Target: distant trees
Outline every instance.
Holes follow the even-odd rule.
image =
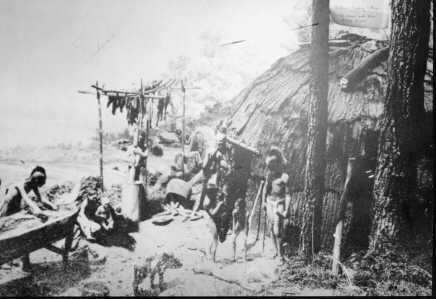
[[[392,0],[392,21],[390,41],[390,51],[388,65],[388,82],[384,113],[381,123],[380,139],[378,157],[373,194],[375,199],[374,214],[370,245],[370,250],[374,249],[384,242],[396,242],[410,238],[409,230],[411,221],[410,217],[411,206],[416,203],[417,187],[417,164],[421,154],[421,137],[425,115],[424,104],[424,79],[428,54],[428,50],[430,26],[430,0]]]
[[[329,0],[313,0],[312,5],[312,23],[319,23],[319,25],[312,27],[310,60],[311,70],[310,95],[308,117],[307,149],[306,156],[306,170],[304,182],[305,206],[302,226],[300,238],[300,253],[305,257],[307,262],[311,261],[314,253],[318,252],[320,248],[320,231],[322,220],[322,203],[324,192],[324,180],[326,164],[325,154],[326,150],[327,122],[328,70],[328,47],[329,25]]]

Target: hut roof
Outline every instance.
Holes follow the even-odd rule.
[[[250,144],[255,145],[259,139],[260,128],[264,125],[267,120],[272,117],[283,116],[288,119],[300,118],[306,111],[308,102],[310,73],[309,60],[310,49],[306,47],[297,50],[288,56],[281,58],[264,73],[255,79],[253,82],[231,101],[236,103],[234,107],[231,119],[231,125],[238,132],[238,136]],[[365,118],[376,120],[380,117],[383,111],[383,106],[386,84],[386,76],[387,60],[383,62],[369,72],[364,81],[352,92],[342,91],[339,81],[347,72],[356,67],[370,54],[382,48],[387,46],[387,42],[376,41],[363,38],[347,47],[330,47],[330,53],[329,70],[328,121],[332,123],[343,121],[351,122]],[[425,103],[427,111],[432,110],[432,92],[430,75],[433,70],[432,56],[428,64],[428,72],[426,84],[426,99]]]

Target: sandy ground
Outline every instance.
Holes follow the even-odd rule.
[[[267,237],[265,250],[262,250],[262,240],[258,241],[255,247],[250,250],[248,263],[242,260],[242,235],[238,240],[238,259],[235,263],[231,262],[232,252],[229,238],[218,246],[217,263],[213,264],[206,255],[211,236],[208,228],[212,223],[205,213],[203,220],[182,222],[180,217],[165,226],[157,226],[148,221],[141,222],[139,231],[121,238],[118,246],[105,247],[82,240],[78,250],[71,255],[69,268],[64,272],[61,257],[45,249],[33,252],[30,256],[33,267],[32,274],[20,271],[19,262],[3,265],[0,269],[0,296],[9,295],[45,295],[80,296],[85,283],[93,281],[102,281],[109,289],[111,296],[132,296],[133,265],[156,253],[172,253],[184,263],[181,269],[167,270],[165,279],[166,288],[160,295],[190,295],[194,296],[211,295],[285,295],[296,294],[300,292],[291,286],[280,288],[267,288],[268,284],[278,278],[279,261],[272,258],[272,244]],[[0,173],[4,182],[15,181],[26,176],[29,171],[29,165],[40,164],[47,168],[48,176],[47,186],[67,181],[77,181],[80,177],[98,174],[98,159],[84,159],[80,161],[70,162],[31,161],[25,165],[17,161],[1,161],[0,166]],[[104,173],[106,185],[124,183],[124,177],[120,172],[126,171],[126,164],[122,161],[124,153],[113,149],[107,156],[112,157],[106,160]],[[165,157],[150,157],[149,166],[151,170],[167,171],[169,165],[178,149],[165,147]],[[320,290],[320,294],[333,295],[329,290]],[[113,167],[118,167],[119,171],[113,171]],[[212,272],[217,278],[207,274]]]

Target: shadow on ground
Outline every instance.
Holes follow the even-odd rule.
[[[71,255],[69,265],[65,271],[63,261],[55,261],[32,265],[32,269],[30,273],[24,277],[10,281],[0,286],[0,297],[7,296],[51,296],[59,294],[78,283],[89,276],[91,272],[90,270],[88,256],[86,251],[80,251]]]

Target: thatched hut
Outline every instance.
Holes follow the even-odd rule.
[[[375,166],[378,138],[378,125],[383,112],[384,97],[386,93],[387,41],[377,41],[353,34],[347,34],[330,43],[328,111],[327,157],[326,185],[327,191],[324,203],[323,245],[329,247],[333,239],[333,232],[338,210],[339,197],[342,191],[349,157],[358,157],[362,162],[363,170],[373,170]],[[257,78],[234,99],[233,111],[229,121],[230,127],[238,139],[265,152],[272,145],[276,145],[283,149],[288,161],[287,171],[290,177],[290,188],[293,194],[295,217],[298,225],[301,218],[301,208],[306,148],[307,115],[310,73],[309,56],[310,52],[308,45],[300,48],[288,56],[281,58],[264,73]],[[351,215],[353,219],[346,227],[346,231],[355,230],[350,236],[356,233],[361,236],[360,245],[364,246],[369,232],[371,199],[370,192],[370,181],[367,174],[360,183],[367,186],[355,192]],[[428,112],[432,111],[432,77],[427,76],[425,105]],[[344,76],[353,81],[345,88],[339,83]],[[432,75],[432,56],[429,60],[429,75]],[[263,168],[261,160],[256,168],[261,173]],[[431,143],[432,128],[429,127],[429,143]],[[429,113],[429,125],[432,126],[432,115]],[[368,57],[380,56],[368,62]]]

